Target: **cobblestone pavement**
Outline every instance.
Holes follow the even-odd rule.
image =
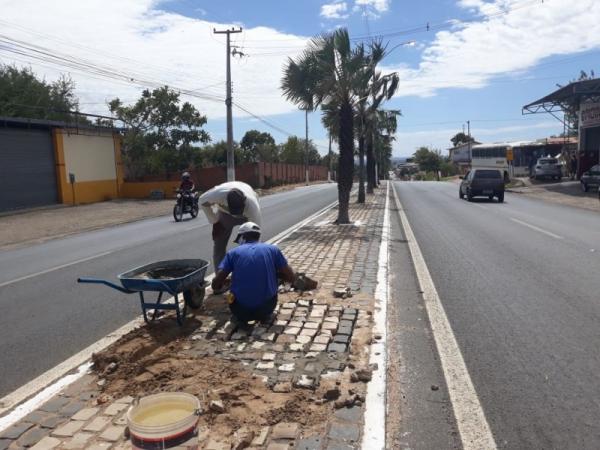
[[[230,320],[225,301],[219,296],[210,297],[195,316],[190,333],[173,341],[156,343],[157,347],[168,346],[174,356],[194,361],[199,365],[213,357],[226,364],[240,364],[270,392],[292,402],[304,399],[307,403],[291,404],[292,409],[310,407],[321,414],[319,423],[308,426],[301,413],[293,421],[286,417],[262,421],[242,427],[226,436],[213,432],[222,415],[225,421],[227,408],[236,406],[236,401],[226,395],[204,407],[211,409],[210,421],[201,423],[199,434],[200,449],[256,448],[279,449],[343,449],[358,448],[361,436],[364,395],[373,368],[367,366],[373,303],[372,292],[376,284],[378,250],[383,218],[384,190],[380,190],[363,205],[351,204],[352,225],[334,226],[335,210],[321,217],[294,233],[280,245],[295,270],[304,272],[320,281],[319,290],[302,294],[291,292],[281,293],[276,313],[270,322],[239,330]],[[114,395],[110,389],[114,381],[106,367],[102,373],[86,375],[0,435],[0,449],[129,449],[126,412],[133,401],[132,395]],[[152,379],[167,379],[173,368],[164,362],[148,366],[142,356],[129,354],[132,359],[138,358],[139,367],[130,382]],[[349,298],[335,298],[333,289],[351,287],[354,291]],[[119,354],[118,342],[104,352],[110,357]],[[213,392],[218,392],[220,381],[216,380],[202,381],[212,383]],[[160,320],[172,328],[171,317]],[[119,360],[115,357],[114,369],[117,377]],[[151,350],[145,348],[136,353],[149,354]],[[121,379],[121,384],[127,385],[129,381]]]

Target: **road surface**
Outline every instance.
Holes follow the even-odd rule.
[[[435,284],[496,443],[501,448],[598,448],[600,444],[600,240],[600,216],[595,212],[539,201],[507,192],[505,204],[483,200],[471,203],[458,199],[458,185],[453,183],[417,182],[394,182],[395,187]],[[395,302],[391,319],[398,323],[392,337],[402,335],[397,350],[402,352],[404,377],[400,382],[404,399],[399,406],[404,419],[397,436],[404,446],[415,448],[447,448],[456,446],[456,427],[437,356],[412,268],[406,261],[406,246],[397,225],[392,252],[392,271],[397,274],[391,300]],[[433,383],[442,386],[438,392],[431,389]]]
[[[202,213],[197,219],[175,223],[171,215],[86,233],[14,250],[0,252],[0,340],[2,347],[0,354],[0,398],[7,394],[128,322],[140,314],[138,296],[124,294],[101,285],[82,285],[75,282],[80,275],[116,280],[116,275],[137,266],[160,259],[194,258],[212,259],[211,227]],[[321,184],[267,196],[260,199],[263,216],[263,238],[267,240],[337,199],[337,184]]]

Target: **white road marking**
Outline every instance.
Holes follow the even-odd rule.
[[[459,347],[431,276],[402,205],[393,186],[395,200],[412,257],[419,284],[423,293],[423,297],[445,378],[464,450],[497,449],[495,441],[476,392]]]
[[[565,238],[561,236],[541,228],[515,218],[511,217],[510,220],[521,225],[529,228],[538,232],[542,233],[546,235],[560,240],[564,239]]]
[[[387,409],[386,394],[387,372],[387,306],[389,291],[389,281],[388,277],[389,257],[390,220],[389,215],[389,194],[391,181],[387,181],[387,185],[382,236],[379,250],[377,280],[375,295],[375,305],[373,334],[381,335],[381,339],[373,340],[370,350],[369,364],[377,364],[377,370],[373,372],[372,379],[367,386],[366,407],[364,415],[365,423],[361,448],[367,450],[386,449],[386,425]]]
[[[94,255],[81,259],[67,263],[44,270],[18,278],[1,283],[0,284],[0,288],[5,286],[29,279],[37,276],[45,274],[68,267],[74,265],[78,264],[102,257],[112,253],[117,250],[109,251]]]
[[[78,379],[86,373],[87,369],[71,373],[74,369],[83,367],[89,360],[93,353],[101,351],[126,334],[144,324],[143,318],[140,316],[133,320],[61,363],[4,397],[0,401],[0,433],[46,402],[51,396]],[[337,200],[298,223],[278,234],[267,242],[277,244],[304,225],[326,213],[338,204]],[[61,266],[65,267],[105,255],[112,252],[105,253]],[[205,278],[210,282],[214,277],[214,273]],[[45,273],[54,270],[59,270],[59,266],[44,272]],[[41,274],[41,272],[23,278],[29,278]],[[165,300],[170,301],[172,297]]]

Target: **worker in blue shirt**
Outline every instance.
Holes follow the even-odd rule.
[[[252,321],[268,321],[277,303],[278,283],[278,276],[292,284],[295,280],[295,275],[281,251],[277,246],[260,242],[261,229],[256,223],[246,222],[240,226],[235,242],[240,245],[227,253],[219,265],[218,270],[212,283],[213,290],[220,291],[223,287],[229,274],[232,273],[232,278],[229,299],[230,310],[235,318],[243,324]]]

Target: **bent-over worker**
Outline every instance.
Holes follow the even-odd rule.
[[[213,226],[212,232],[213,244],[213,265],[216,271],[225,255],[228,243],[234,226],[243,224],[248,221],[252,221],[260,226],[262,221],[257,193],[247,184],[242,182],[234,181],[218,185],[201,195],[198,201],[205,213],[208,220]],[[217,207],[216,213],[212,207]]]
[[[251,321],[265,321],[270,318],[277,303],[278,283],[278,275],[285,281],[293,283],[295,279],[295,275],[280,249],[274,245],[260,242],[260,228],[256,223],[248,222],[241,225],[235,241],[239,246],[229,251],[219,266],[212,284],[213,290],[221,290],[228,275],[232,272],[232,282],[229,297],[229,306],[232,314],[239,322],[244,323]]]

